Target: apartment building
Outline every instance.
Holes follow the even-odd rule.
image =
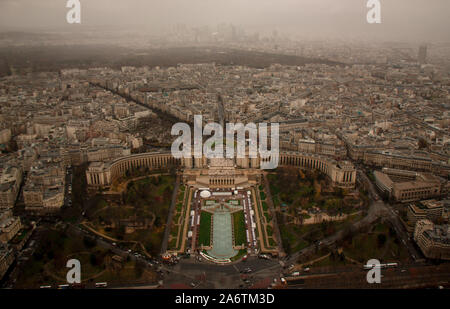
[[[9,246],[0,244],[0,280],[1,280],[11,265],[14,261],[14,255],[13,250]]]
[[[22,171],[21,167],[8,165],[2,168],[0,166],[0,209],[6,209],[13,208],[22,182]]]
[[[390,198],[392,198],[400,202],[409,202],[436,197],[445,196],[448,194],[450,185],[448,181],[442,178],[429,173],[422,173],[410,171],[387,168],[383,168],[382,171],[374,171],[375,182],[378,189]]]
[[[428,219],[432,221],[442,217],[447,217],[450,209],[450,200],[446,200],[440,201],[433,199],[432,200],[428,200],[417,202],[412,203],[408,206],[407,211],[407,215],[408,223],[413,226],[420,220],[424,219]]]
[[[414,239],[421,250],[426,257],[431,259],[435,259],[450,260],[450,225],[437,225],[433,224],[430,220],[425,219],[417,222],[414,233]]]
[[[22,226],[21,221],[19,217],[14,217],[11,210],[3,210],[5,211],[0,211],[0,242],[6,243],[8,242],[18,233]]]

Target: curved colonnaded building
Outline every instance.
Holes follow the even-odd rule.
[[[175,167],[183,169],[183,181],[190,185],[201,187],[228,187],[243,186],[257,183],[262,171],[260,167],[261,158],[246,158],[223,159],[195,158],[194,157],[177,159],[169,152],[153,152],[127,156],[108,162],[92,162],[86,172],[88,186],[109,187],[114,180],[125,175],[127,171],[144,168],[151,170]],[[345,188],[354,188],[356,179],[356,171],[352,163],[347,161],[337,161],[328,157],[297,152],[284,152],[279,154],[279,166],[290,166],[302,169],[310,169],[317,170],[329,176],[334,186]]]

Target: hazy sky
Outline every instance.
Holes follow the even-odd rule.
[[[374,37],[387,40],[450,41],[450,0],[381,0],[382,12],[382,24],[370,25],[366,22],[367,0],[81,0],[82,10],[82,25],[67,25],[65,16],[68,10],[65,6],[67,0],[0,0],[0,30],[59,30],[92,28],[97,29],[113,29],[140,28],[156,32],[163,28],[179,23],[195,26],[209,25],[213,26],[221,22],[231,23],[242,26],[252,31],[258,30],[265,31],[276,29],[280,32],[286,31],[311,37],[317,36],[356,37]]]

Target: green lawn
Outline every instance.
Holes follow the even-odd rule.
[[[239,259],[245,255],[247,254],[247,250],[246,249],[243,249],[239,250],[238,254],[230,259],[232,260],[230,261],[235,261]]]
[[[268,212],[264,212],[264,215],[266,219],[267,223],[270,223],[272,219],[272,217]]]
[[[260,197],[262,201],[266,199],[266,195],[264,191],[260,191]]]
[[[174,237],[169,243],[168,247],[171,249],[175,249],[177,241],[176,237],[175,239]]]
[[[406,261],[410,258],[407,250],[400,242],[395,235],[390,235],[389,226],[382,223],[377,223],[371,233],[358,233],[352,237],[351,242],[347,241],[344,245],[344,253],[350,257],[361,262],[365,262],[375,256],[379,259],[387,262]]]
[[[15,288],[22,289],[35,289],[42,285],[49,285],[66,284],[66,276],[68,269],[65,265],[69,259],[78,259],[81,263],[81,278],[84,284],[92,285],[96,282],[106,281],[112,284],[133,284],[142,281],[149,282],[154,282],[157,278],[153,271],[148,270],[143,274],[135,274],[133,267],[129,273],[127,267],[114,270],[109,262],[114,254],[113,252],[100,246],[90,238],[81,236],[77,234],[72,234],[62,230],[47,229],[44,227],[41,240],[38,244],[34,253],[26,263],[15,284]],[[101,277],[96,278],[91,281],[90,278],[98,275]]]
[[[270,238],[269,239],[269,245],[273,247],[276,246],[276,242],[274,241],[272,237]]]
[[[200,221],[199,238],[198,240],[200,245],[210,246],[211,244],[211,230],[212,214],[204,211],[202,211],[201,214]]]
[[[179,201],[176,205],[176,210],[179,212],[181,212],[182,208],[182,203],[180,202]]]
[[[245,222],[244,215],[244,211],[240,211],[233,214],[234,231],[235,245],[238,245],[245,244],[246,240]]]
[[[173,176],[161,175],[163,176],[150,176],[134,181],[130,181],[127,185],[127,190],[124,194],[124,200],[127,205],[118,205],[114,203],[110,205],[103,200],[98,198],[97,202],[93,206],[94,211],[88,210],[87,215],[90,221],[96,229],[104,232],[114,238],[127,241],[137,241],[142,243],[150,254],[155,255],[159,254],[172,196],[175,179]],[[137,230],[132,233],[125,233],[125,228],[119,224],[120,220],[124,220],[133,219],[135,215],[142,220],[147,219],[154,224],[143,230]],[[113,228],[109,227],[104,229],[104,227],[113,223],[116,227]],[[175,221],[181,216],[179,211],[175,216]],[[182,209],[180,201],[179,209]]]
[[[273,235],[273,231],[272,226],[268,225],[266,227],[267,234],[269,237]]]

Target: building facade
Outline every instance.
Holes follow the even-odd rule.
[[[238,177],[252,178],[254,174],[261,173],[260,166],[262,158],[252,158],[248,157],[231,159],[231,164],[228,159],[226,165],[230,165],[230,175],[211,175],[211,159],[205,157],[199,158],[194,157],[178,159],[174,158],[170,152],[166,153],[149,153],[133,155],[121,158],[108,163],[98,162],[91,163],[86,172],[87,182],[89,186],[105,187],[110,186],[114,180],[135,169],[155,169],[172,167],[181,167],[184,172],[193,171],[209,173],[202,181],[214,185],[228,186],[233,187],[240,181]],[[329,176],[334,186],[345,188],[354,188],[356,179],[356,171],[353,165],[347,161],[337,161],[331,158],[317,155],[294,152],[283,152],[279,157],[279,166],[290,166],[302,169],[312,169],[317,170]]]
[[[450,260],[450,225],[437,225],[433,224],[430,220],[425,219],[417,222],[414,233],[414,239],[421,250],[426,257],[431,259],[435,259]]]
[[[0,244],[0,280],[1,280],[11,265],[14,261],[14,254],[12,248],[6,245],[4,245]]]
[[[434,199],[432,200],[427,200],[419,202],[412,203],[408,206],[407,213],[407,218],[409,223],[413,226],[420,220],[424,219],[428,219],[432,221],[436,220],[436,219],[448,217],[448,212],[450,208],[450,201],[448,200],[439,201]]]
[[[0,213],[0,242],[6,243],[8,242],[18,233],[22,226],[21,221],[19,217],[14,217],[11,210],[6,210],[1,212]]]
[[[8,166],[4,168],[0,168],[0,209],[6,209],[13,208],[18,195],[20,186],[22,182],[22,170],[20,167]]]
[[[447,180],[429,173],[418,172],[388,168],[383,168],[382,171],[374,171],[375,183],[379,190],[389,197],[401,202],[408,202],[445,196],[449,193],[450,184]]]

